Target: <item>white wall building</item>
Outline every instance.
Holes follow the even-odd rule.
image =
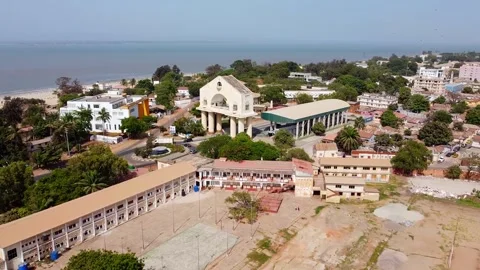
[[[427,91],[430,91],[435,93],[440,94],[444,93],[445,89],[445,85],[449,82],[443,78],[431,78],[417,77],[414,81],[414,88],[417,89],[427,89]]]
[[[474,63],[466,63],[460,67],[459,78],[463,79],[467,79],[471,81],[476,81],[474,80],[480,81],[480,62],[476,62]]]
[[[284,94],[286,98],[290,100],[294,100],[298,94],[306,94],[311,96],[312,98],[317,99],[321,96],[324,95],[329,95],[335,92],[336,91],[326,89],[318,90],[284,90]]]
[[[103,132],[104,128],[104,124],[101,120],[97,119],[99,111],[104,108],[110,113],[110,120],[105,123],[105,130],[110,133],[121,133],[121,120],[132,116],[139,118],[149,114],[148,98],[145,96],[124,96],[111,93],[112,94],[103,94],[95,96],[86,96],[68,101],[66,106],[60,108],[60,115],[63,116],[68,113],[73,113],[81,108],[92,109],[93,119],[91,122],[91,130],[94,132]]]
[[[303,79],[307,81],[315,80],[320,81],[322,81],[322,78],[318,76],[315,76],[310,73],[296,72],[291,72],[288,78],[295,79]]]
[[[389,105],[398,103],[398,99],[396,96],[392,96],[384,94],[379,94],[365,93],[357,97],[357,101],[360,102],[360,106],[361,106],[384,109],[382,108],[388,108]]]
[[[428,69],[424,67],[420,67],[417,72],[417,73],[420,77],[429,78],[444,78],[445,76],[444,69]]]
[[[189,90],[188,87],[178,87],[177,90],[177,96],[186,97],[184,98],[189,98],[190,96]]]

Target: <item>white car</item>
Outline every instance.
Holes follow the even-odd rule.
[[[438,162],[441,163],[445,161],[445,160],[443,156],[441,156],[438,158]]]

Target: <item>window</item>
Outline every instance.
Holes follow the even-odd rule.
[[[129,200],[131,201],[128,201],[128,205],[129,205],[133,204],[133,200]]]
[[[203,101],[203,105],[207,106],[205,105],[207,105],[207,100],[205,98]]]
[[[355,189],[355,186],[353,185],[349,185],[349,189]]]
[[[75,224],[72,224],[68,226],[68,229],[72,229],[77,227],[77,226],[76,222]]]
[[[248,111],[249,109],[249,104],[246,104],[245,106],[245,110]]]
[[[331,166],[324,166],[324,169],[331,169]]]
[[[358,169],[356,168],[358,167],[353,167],[354,170]]]
[[[374,167],[371,169],[375,171],[375,170],[378,168]]]
[[[55,230],[54,235],[56,235],[61,234],[63,231],[63,229],[61,229],[56,231]]]
[[[143,200],[143,196],[139,196],[137,200],[139,201]]]
[[[357,193],[357,196],[361,196],[361,193]]]
[[[337,166],[332,167],[335,169],[337,169]]]
[[[233,111],[237,111],[238,109],[238,105],[233,105]]]
[[[363,170],[370,170],[370,167],[363,167]]]
[[[97,104],[93,105],[93,108],[99,108],[99,106],[100,105]]]
[[[103,214],[99,213],[95,215],[94,216],[95,219],[101,217],[102,215]]]
[[[339,192],[339,195],[342,196],[343,196],[343,192]]]
[[[351,196],[355,196],[355,192],[353,192],[352,191]]]
[[[118,204],[117,209],[122,209],[123,208],[123,204],[119,205]]]
[[[335,185],[335,188],[341,188],[343,186],[339,185]]]
[[[387,168],[381,168],[382,171],[387,171],[389,169]]]
[[[95,124],[95,129],[100,130],[104,129],[103,128],[103,125],[101,124]]]
[[[90,218],[87,218],[83,220],[83,224],[84,224],[90,221]]]
[[[349,170],[351,168],[349,167],[344,167],[344,169]]]
[[[8,260],[11,260],[17,257],[17,251],[15,247],[14,249],[12,249],[8,251],[7,250],[7,254]]]
[[[113,209],[108,209],[106,212],[106,214],[112,213],[113,211]]]

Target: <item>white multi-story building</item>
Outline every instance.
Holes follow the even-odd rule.
[[[414,88],[417,89],[422,89],[436,93],[441,94],[445,91],[445,86],[447,82],[449,81],[443,78],[438,78],[430,77],[432,78],[417,77],[414,81]]]
[[[291,72],[288,78],[295,79],[303,79],[307,81],[315,80],[320,81],[322,81],[322,78],[318,76],[314,76],[310,73],[296,72]]]
[[[467,63],[463,65],[460,67],[459,78],[463,79],[467,79],[471,81],[476,81],[474,80],[480,81],[480,62],[477,62],[473,63]]]
[[[445,76],[444,69],[428,69],[424,67],[420,67],[417,72],[420,77],[427,78],[442,78]]]
[[[65,107],[60,108],[60,115],[63,116],[68,113],[73,113],[82,108],[91,109],[93,118],[91,122],[91,130],[94,132],[103,132],[104,130],[110,133],[121,133],[121,121],[126,118],[133,116],[134,117],[140,118],[149,114],[149,101],[147,96],[124,96],[109,91],[109,93],[95,96],[86,96],[68,101]],[[99,113],[103,107],[110,115],[110,120],[105,123],[105,127],[102,120],[98,119]]]
[[[285,96],[288,100],[292,100],[296,99],[297,95],[302,94],[306,94],[310,96],[314,99],[318,99],[320,96],[325,95],[329,95],[335,92],[336,91],[326,89],[318,90],[284,90],[284,94]]]
[[[398,103],[398,99],[397,97],[384,94],[377,94],[365,93],[357,97],[357,101],[360,102],[360,106],[370,107],[375,108],[388,108],[389,105]]]

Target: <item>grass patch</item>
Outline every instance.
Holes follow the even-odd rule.
[[[258,250],[254,250],[247,254],[247,256],[248,260],[255,263],[257,267],[258,268],[267,262],[270,258],[271,257],[267,255],[262,252],[256,251]]]
[[[289,228],[284,228],[279,231],[280,234],[285,240],[287,242],[294,238],[295,237],[297,233],[296,232],[292,233],[287,229]]]
[[[393,176],[391,176],[390,181],[387,183],[367,183],[367,186],[370,187],[376,188],[379,192],[379,198],[380,200],[384,200],[394,196],[398,196],[401,194],[396,190],[399,188],[404,186],[404,183],[400,181],[396,178]]]
[[[379,257],[387,246],[388,245],[388,241],[381,241],[377,246],[374,251],[369,260],[365,269],[369,269],[375,265],[376,265],[377,262]]]
[[[364,247],[368,240],[366,236],[362,234],[359,238],[353,245],[348,248],[345,258],[342,262],[340,266],[340,269],[352,269],[351,265],[354,261],[358,255],[358,253],[362,251]]]
[[[476,208],[480,208],[480,199],[472,198],[468,198],[468,197],[464,199],[458,199],[456,200],[457,204],[464,206],[472,207]]]
[[[315,209],[315,215],[317,215],[327,206],[324,205],[322,206],[317,206]]]
[[[269,250],[269,251],[273,252],[272,247],[272,243],[270,238],[268,236],[257,242],[257,247],[261,249]]]

